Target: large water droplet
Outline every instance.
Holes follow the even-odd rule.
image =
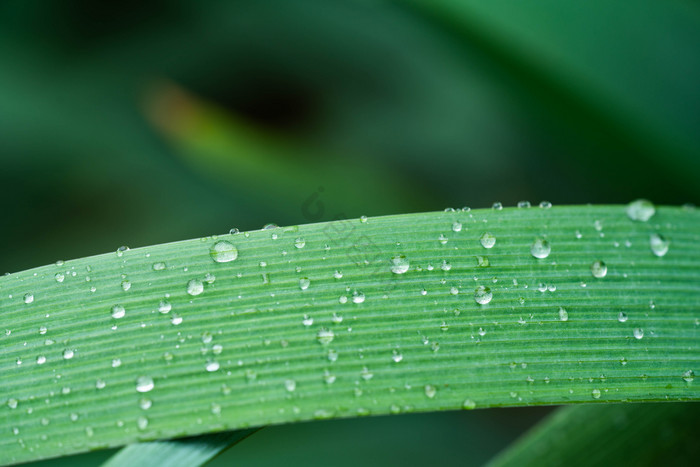
[[[639,199],[628,204],[626,211],[627,215],[631,220],[636,221],[645,222],[649,220],[655,213],[655,206],[650,201],[643,199]]]
[[[235,260],[238,256],[238,250],[234,245],[227,241],[217,241],[210,249],[210,254],[213,260],[218,263],[222,263],[229,262]]]
[[[607,275],[608,269],[606,264],[602,261],[598,260],[593,262],[590,267],[592,274],[595,278],[603,278]]]
[[[186,290],[189,295],[194,296],[200,295],[204,289],[203,282],[198,279],[191,279],[187,284]]]
[[[141,393],[145,393],[151,391],[154,387],[154,382],[152,378],[148,376],[139,376],[136,381],[136,390]]]
[[[489,249],[493,247],[495,245],[496,241],[496,237],[492,234],[490,232],[486,232],[481,235],[480,240],[481,245],[485,248]]]
[[[548,241],[542,238],[536,238],[530,248],[530,251],[533,257],[540,259],[543,259],[548,257],[551,251],[551,247]]]
[[[493,295],[489,287],[483,286],[478,286],[475,290],[474,298],[477,303],[481,305],[485,305],[489,303],[492,299]]]
[[[669,251],[670,241],[666,240],[662,235],[656,233],[652,233],[650,237],[650,247],[653,254],[658,257],[662,257]]]
[[[391,272],[395,274],[403,274],[408,271],[410,265],[408,259],[403,255],[398,255],[391,258]]]

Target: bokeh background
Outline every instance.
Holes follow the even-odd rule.
[[[697,203],[700,185],[700,3],[689,0],[618,2],[591,0],[585,2],[473,0],[118,1],[65,0],[61,1],[3,0],[0,9],[0,272],[21,270],[56,261],[111,251],[122,245],[136,247],[226,232],[230,229],[253,230],[272,222],[282,225],[469,206],[475,208],[547,199],[555,204],[624,203],[643,196],[661,204]],[[549,411],[545,407],[355,419],[266,428],[234,448],[237,465],[394,463],[460,465],[481,464]],[[72,465],[92,465],[107,454],[99,453],[66,460]]]

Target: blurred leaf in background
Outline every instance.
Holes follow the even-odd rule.
[[[697,201],[700,161],[700,5],[689,0],[584,3],[450,0],[338,1],[187,1],[117,2],[8,0],[0,3],[0,184],[2,188],[1,268],[12,272],[55,261],[113,250],[124,244],[132,247],[224,232],[234,227],[250,230],[271,222],[283,225],[351,217],[419,211],[547,199],[557,204],[626,202],[643,195],[662,205]],[[491,455],[544,413],[538,409],[364,419],[266,429],[240,444],[240,449],[261,439],[298,439],[291,445],[301,454],[315,451],[315,439],[334,427],[343,435],[322,441],[337,451],[364,445],[359,433],[379,430],[406,441],[430,424],[432,433],[453,441],[441,447],[447,463],[464,463],[462,440],[488,432]],[[381,451],[391,460],[396,445],[378,446],[366,440],[364,455]],[[498,425],[496,429],[483,431],[484,422]]]

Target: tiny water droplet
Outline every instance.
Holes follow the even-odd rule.
[[[496,210],[500,210],[499,211],[503,209],[503,206],[501,202],[494,202],[492,206],[492,209]]]
[[[693,370],[687,370],[687,371],[683,373],[682,378],[686,383],[692,383],[694,380],[695,375]]]
[[[7,406],[11,409],[16,409],[18,405],[18,403],[17,399],[13,398],[9,398],[7,402]]]
[[[568,321],[568,314],[567,310],[562,307],[560,307],[559,310],[559,317],[561,321]]]
[[[448,239],[444,234],[440,234],[439,238],[438,236],[439,243],[443,245],[447,244],[448,240]]]
[[[548,209],[552,207],[552,203],[548,201],[542,201],[539,203],[539,207],[543,209]]]
[[[365,297],[364,293],[356,291],[353,291],[352,298],[353,303],[360,304],[364,302],[365,301]]]
[[[636,221],[645,222],[649,220],[655,213],[655,208],[654,204],[649,201],[645,199],[638,199],[628,204],[626,211],[627,215],[631,220]]]
[[[111,309],[111,314],[112,318],[116,319],[120,319],[124,317],[125,315],[125,309],[122,305],[116,304],[118,305],[114,305]]]
[[[34,295],[31,293],[26,293],[23,298],[24,303],[26,304],[30,304],[34,302]]]
[[[187,287],[186,290],[189,295],[194,296],[200,295],[203,292],[204,288],[202,281],[198,279],[192,279],[187,283]]]
[[[309,288],[310,284],[310,280],[306,277],[303,277],[299,279],[299,286],[301,290],[306,290]]]
[[[601,391],[598,389],[593,389],[592,391],[592,395],[593,399],[599,399],[601,396]]]
[[[495,245],[496,241],[496,237],[492,234],[490,232],[486,232],[481,235],[480,240],[481,245],[485,248],[489,249],[493,247]]]
[[[297,238],[294,243],[294,246],[298,249],[303,249],[306,244],[305,240],[302,238]]]
[[[173,314],[170,321],[172,325],[178,325],[182,323],[183,322],[183,318],[180,316],[176,314]]]
[[[154,387],[154,382],[152,378],[148,376],[139,376],[136,381],[136,390],[140,393],[145,393],[151,391]]]
[[[65,348],[62,354],[63,358],[67,360],[72,359],[74,356],[74,350],[70,349],[67,348],[66,350]]]
[[[628,319],[628,318],[627,314],[623,312],[619,312],[618,317],[618,321],[622,323],[626,322]]]
[[[595,278],[603,278],[607,275],[608,269],[606,264],[602,261],[598,260],[593,262],[590,267],[592,274]]]
[[[458,222],[453,222],[452,226],[452,230],[455,232],[459,232],[461,231],[463,227],[462,223]]]
[[[139,416],[137,419],[137,426],[139,430],[145,430],[147,427],[149,422],[147,418],[143,416]]]
[[[323,345],[327,345],[331,343],[333,340],[335,336],[334,332],[331,330],[326,328],[322,328],[318,331],[317,338],[318,342]]]
[[[116,251],[116,255],[119,257],[123,256],[124,252],[128,251],[129,249],[129,247],[125,246],[120,246]]]
[[[158,311],[161,313],[166,314],[171,311],[172,307],[171,303],[169,301],[165,300],[161,300],[159,303],[158,307]]]
[[[291,379],[287,379],[286,381],[285,379],[284,385],[285,389],[289,392],[294,392],[296,388],[296,383],[295,381]]]
[[[402,361],[403,360],[403,356],[402,353],[396,350],[393,350],[392,353],[392,360],[396,363],[398,363]]]
[[[219,370],[220,366],[219,362],[212,360],[213,361],[208,361],[205,366],[206,371],[209,372],[214,372],[218,370]]]
[[[65,275],[64,274],[59,272],[54,275],[56,282],[61,283],[64,281],[65,277]]]
[[[548,241],[542,238],[536,238],[530,248],[530,251],[533,257],[540,259],[543,259],[548,257],[551,251],[551,247]]]
[[[424,386],[424,391],[426,396],[431,399],[435,397],[437,390],[433,385],[428,384]]]
[[[665,256],[669,249],[670,241],[666,240],[662,235],[656,233],[652,233],[650,237],[650,247],[653,254],[658,257],[662,257]]]
[[[465,399],[462,405],[463,408],[467,410],[472,410],[476,408],[476,404],[473,400],[469,399]]]
[[[127,280],[125,280],[121,282],[121,287],[123,291],[128,291],[131,287],[131,282]]]
[[[642,328],[636,328],[633,330],[633,334],[635,338],[639,340],[643,338],[644,336],[644,332]]]
[[[166,269],[166,264],[163,262],[156,262],[152,264],[152,269],[155,271],[161,271],[165,269]]]
[[[403,274],[408,271],[410,264],[408,259],[403,255],[398,255],[391,258],[391,272],[398,275]]]
[[[492,299],[493,295],[489,287],[483,286],[476,287],[474,297],[476,302],[481,305],[485,305],[489,303]]]

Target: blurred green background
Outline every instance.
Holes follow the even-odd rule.
[[[700,4],[689,0],[609,2],[427,0],[168,1],[4,1],[0,3],[0,200],[0,271],[15,271],[70,258],[224,232],[257,229],[270,222],[282,225],[469,206],[486,208],[498,200],[508,207],[521,200],[549,200],[555,204],[624,203],[642,196],[664,205],[697,202],[700,184]],[[270,428],[257,433],[234,449],[241,465],[280,464],[432,463],[439,454],[447,465],[481,464],[549,410],[530,408],[356,419]],[[70,459],[69,463],[95,463],[101,454]]]

